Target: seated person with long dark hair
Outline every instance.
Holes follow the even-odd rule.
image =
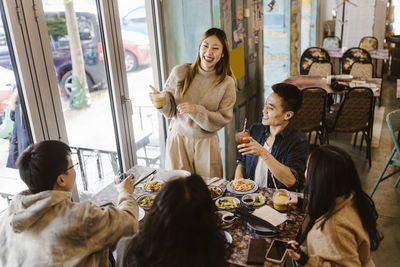
[[[242,178],[252,178],[260,187],[274,187],[273,178],[277,187],[287,189],[294,191],[301,189],[304,178],[304,173],[308,152],[308,141],[305,135],[293,126],[290,121],[295,115],[301,105],[302,98],[300,90],[295,85],[279,83],[272,86],[273,91],[268,97],[264,106],[262,122],[253,124],[249,130],[251,137],[246,137],[250,142],[238,145],[238,150],[240,154],[238,158],[238,164],[235,173],[235,179]]]
[[[305,190],[307,209],[310,220],[301,236],[299,241],[291,244],[292,249],[288,250],[292,258],[302,265],[309,266],[370,266],[371,256],[371,250],[376,250],[383,237],[378,231],[376,222],[378,215],[373,201],[362,189],[360,179],[352,159],[345,151],[333,146],[321,146],[313,151],[309,158],[306,173],[306,186]],[[307,254],[301,249],[296,252],[299,246],[306,238]]]
[[[117,186],[119,202],[117,207],[109,207],[101,208],[88,201],[77,203],[71,201],[71,192],[75,183],[76,173],[70,156],[71,152],[69,146],[59,141],[42,141],[27,148],[18,158],[17,165],[21,177],[29,189],[15,196],[8,209],[0,220],[0,266],[109,266],[109,247],[115,245],[122,235],[131,235],[138,229],[138,206],[132,195],[133,191],[132,179],[128,178]]]
[[[211,198],[207,187],[201,177],[194,175],[185,178],[181,178],[168,182],[160,191],[155,199],[148,215],[146,215],[144,224],[134,238],[123,238],[117,245],[117,266],[135,266],[146,267],[165,266],[174,267],[182,266],[201,267],[226,266],[225,259],[225,238],[218,225],[218,219],[215,213],[215,205]]]

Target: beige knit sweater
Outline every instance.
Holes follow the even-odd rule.
[[[231,121],[233,116],[233,107],[236,101],[236,89],[234,79],[228,75],[221,83],[217,84],[219,76],[216,75],[215,71],[211,72],[206,72],[200,68],[194,78],[190,86],[182,98],[178,90],[178,82],[183,81],[189,68],[190,64],[183,64],[174,67],[168,79],[164,90],[167,92],[166,97],[166,105],[160,110],[165,116],[172,119],[170,126],[171,130],[176,132],[183,136],[201,138],[213,135]],[[179,114],[176,108],[178,104],[187,102],[195,105],[195,112],[188,114]]]
[[[336,202],[336,206],[333,215],[327,219],[323,216],[317,220],[315,224],[308,234],[307,239],[307,245],[309,260],[305,266],[358,266],[369,267],[371,258],[369,235],[363,227],[362,222],[354,205],[353,194],[346,199],[338,198]],[[321,227],[324,222],[323,229]]]

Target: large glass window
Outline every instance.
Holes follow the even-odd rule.
[[[113,176],[120,171],[118,159],[116,135],[114,126],[112,101],[107,85],[107,76],[103,54],[102,39],[100,32],[97,9],[95,0],[89,1],[70,1],[59,0],[55,1],[48,1],[43,4],[53,57],[53,61],[59,84],[62,105],[69,144],[73,150],[72,159],[79,163],[76,180],[78,189],[96,192],[113,181]]]
[[[0,207],[0,211],[7,207],[8,202],[14,194],[18,191],[26,188],[24,184],[18,179],[18,173],[16,169],[15,163],[19,155],[31,142],[30,132],[27,120],[22,92],[16,80],[18,76],[17,69],[13,59],[15,58],[11,49],[9,36],[4,15],[3,5],[0,2],[0,95],[0,184],[1,192]]]
[[[148,166],[159,168],[161,165],[160,156],[159,117],[157,111],[153,106],[149,98],[149,94],[150,90],[149,85],[154,85],[153,75],[153,71],[150,54],[150,43],[147,28],[145,4],[144,0],[129,1],[123,0],[119,0],[118,3],[121,22],[122,35],[130,98],[133,106],[133,114],[132,118],[137,152],[138,164]]]

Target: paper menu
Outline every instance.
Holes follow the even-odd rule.
[[[281,213],[270,207],[266,205],[262,207],[257,209],[252,214],[262,219],[267,221],[273,225],[276,226],[281,224],[288,219],[286,213]]]

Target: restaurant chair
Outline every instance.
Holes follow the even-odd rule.
[[[358,133],[362,133],[362,142],[364,138],[366,142],[366,156],[369,162],[369,166],[371,166],[371,145],[373,120],[374,106],[374,96],[373,92],[370,88],[360,87],[355,87],[347,91],[343,100],[337,112],[328,112],[326,116],[326,128],[327,132],[326,137],[326,141],[329,145],[329,137],[328,133],[336,132],[355,133],[353,144],[354,147],[355,145]]]
[[[321,63],[317,62],[313,62],[310,67],[308,75],[325,76],[331,75],[332,73],[332,63],[330,62]]]
[[[341,46],[341,41],[339,37],[335,36],[328,36],[323,39],[323,47],[326,48],[340,48]]]
[[[364,49],[358,47],[354,47],[345,51],[342,57],[342,62],[341,60],[342,66],[342,73],[345,74],[350,74],[352,67],[354,63],[364,63],[362,64],[371,63],[372,65],[372,59],[368,51]]]
[[[325,112],[326,108],[327,92],[323,88],[317,87],[309,87],[311,88],[306,88],[301,91],[302,95],[302,104],[300,108],[294,117],[291,121],[294,126],[301,131],[308,134],[308,138],[310,143],[312,132],[316,132],[314,143],[315,145],[319,138],[320,144],[324,144],[325,140]]]
[[[307,49],[306,49],[303,53],[300,60],[300,74],[303,75],[308,75],[312,64],[315,62],[322,63],[330,63],[330,58],[329,54],[325,49],[318,47],[312,47]]]
[[[370,36],[364,36],[366,37],[362,37],[361,41],[360,39],[359,47],[366,50],[377,50],[378,46],[378,41],[376,37]]]
[[[352,77],[363,78],[373,78],[374,75],[372,74],[374,73],[373,68],[373,64],[371,63],[367,63],[355,62],[351,67],[350,71],[350,75],[354,76]]]
[[[400,145],[398,139],[394,134],[400,132],[400,110],[396,110],[386,115],[386,120],[394,145],[394,147],[390,155],[386,158],[386,162],[383,169],[376,182],[371,192],[370,193],[370,197],[372,197],[379,184],[388,178],[389,178],[395,174],[400,172],[400,158]],[[390,164],[397,167],[395,171],[384,177],[383,176],[387,169]],[[394,186],[397,187],[400,181],[400,176],[399,176]]]

